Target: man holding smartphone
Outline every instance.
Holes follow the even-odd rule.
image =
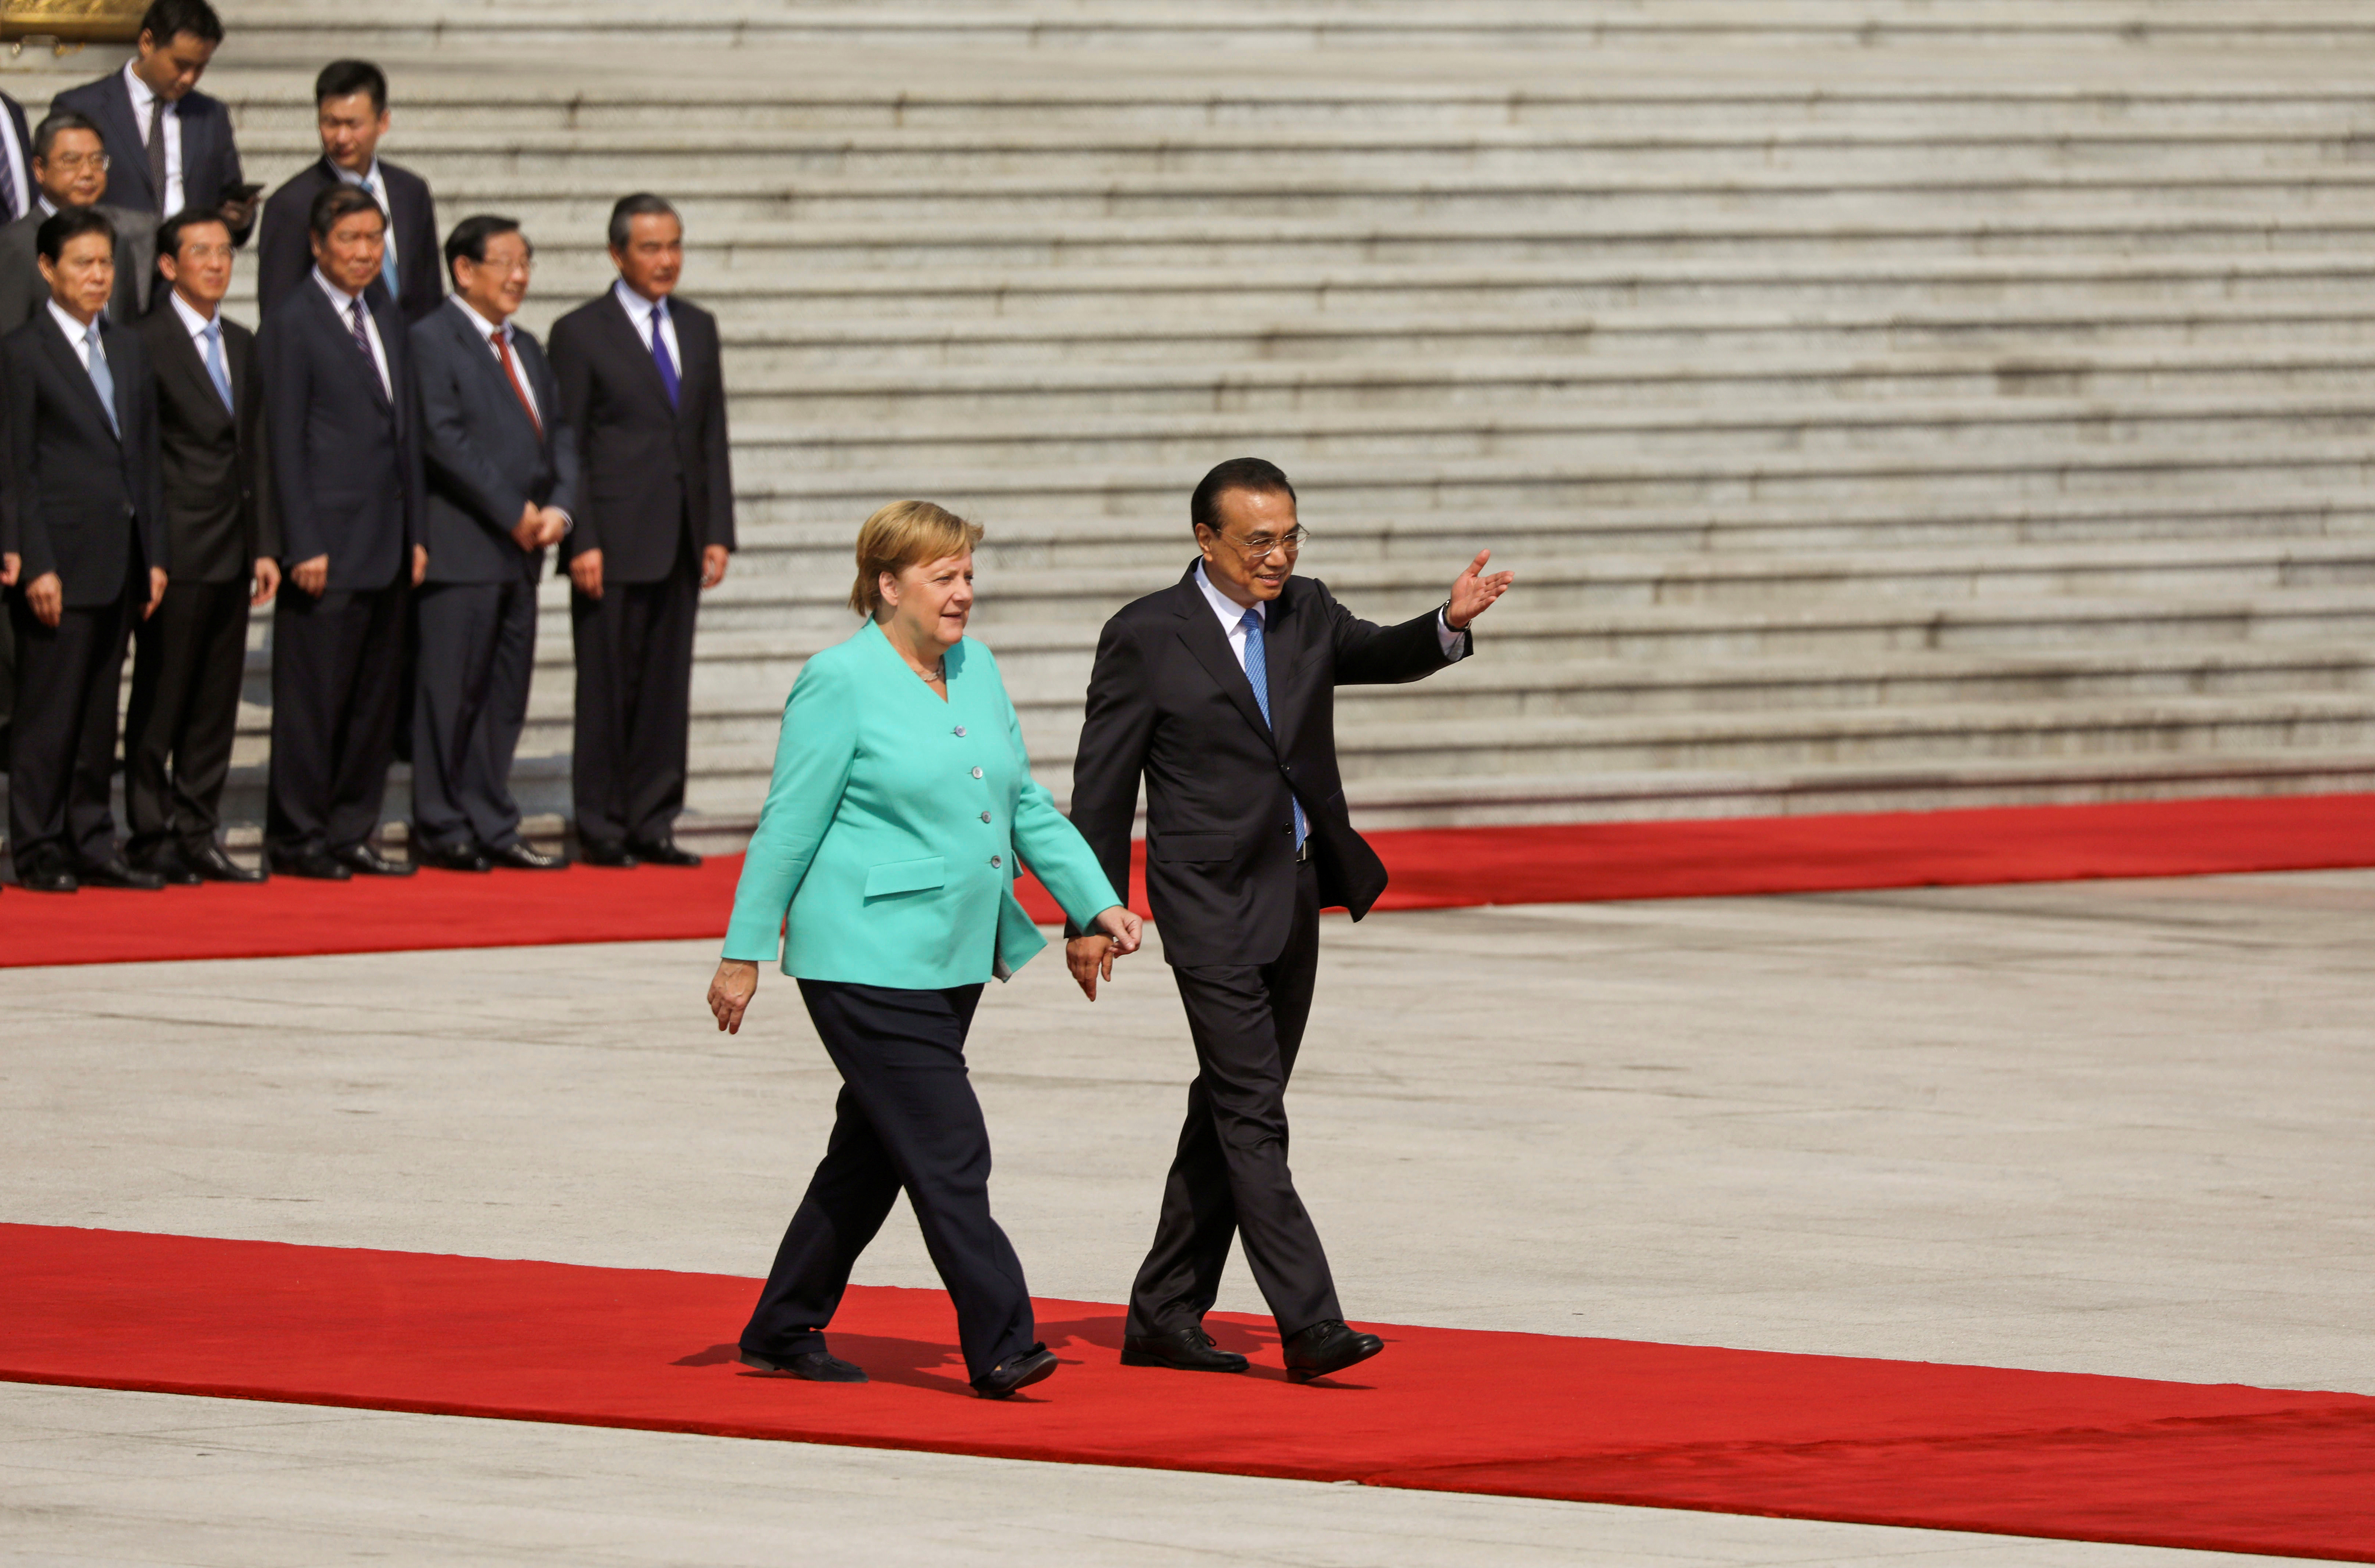
[[[207,0],[152,0],[143,17],[135,56],[123,69],[56,96],[52,107],[83,113],[101,129],[115,202],[163,219],[193,206],[219,211],[236,243],[244,243],[255,225],[257,185],[245,183],[227,106],[195,88],[224,37],[224,25]]]

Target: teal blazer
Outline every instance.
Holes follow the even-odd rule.
[[[808,659],[787,701],[770,787],[741,872],[723,957],[761,962],[776,957],[779,927],[783,973],[796,977],[912,989],[940,989],[1006,978],[1046,945],[1012,890],[1026,861],[1071,920],[1083,926],[1119,902],[1093,852],[1030,772],[1018,719],[988,648],[968,637],[946,654],[946,702],[919,678],[871,621],[849,639]]]

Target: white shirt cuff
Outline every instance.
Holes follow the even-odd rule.
[[[1455,662],[1469,655],[1470,649],[1466,631],[1449,629],[1447,611],[1438,609],[1437,631],[1441,648],[1447,662]]]

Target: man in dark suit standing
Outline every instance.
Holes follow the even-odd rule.
[[[1071,817],[1113,878],[1127,878],[1140,778],[1147,793],[1148,893],[1188,1020],[1199,1068],[1161,1208],[1155,1242],[1134,1283],[1124,1342],[1124,1364],[1235,1373],[1246,1359],[1218,1350],[1201,1328],[1235,1234],[1277,1323],[1290,1375],[1299,1382],[1341,1370],[1378,1352],[1383,1342],[1346,1327],[1319,1238],[1291,1181],[1283,1098],[1312,1000],[1320,909],[1343,903],[1358,920],[1386,887],[1385,867],[1350,824],[1334,751],[1332,698],[1336,685],[1414,681],[1468,654],[1471,621],[1507,589],[1512,574],[1482,575],[1490,552],[1478,555],[1440,608],[1392,628],[1358,620],[1319,582],[1292,576],[1304,535],[1287,477],[1269,462],[1243,458],[1217,466],[1196,489],[1190,510],[1200,558],[1177,584],[1123,607],[1103,629],[1074,773]],[[1075,977],[1093,1000],[1098,978],[1111,978],[1109,940],[1074,932],[1066,955]]]
[[[147,284],[153,276],[155,219],[148,215],[104,202],[110,164],[97,126],[74,111],[58,111],[45,117],[33,133],[31,171],[35,183],[32,211],[0,230],[0,333],[40,316],[52,294],[39,266],[37,235],[44,219],[58,211],[89,207],[109,218],[116,230],[117,268],[108,313],[117,324],[128,324],[145,311],[148,299]]]
[[[419,644],[412,744],[414,859],[450,870],[553,869],[567,863],[526,845],[507,781],[526,717],[534,658],[537,586],[548,548],[570,531],[579,459],[553,373],[534,336],[511,324],[529,285],[533,250],[513,219],[481,215],[460,222],[443,250],[455,289],[443,306],[410,329],[420,391],[429,491],[426,515],[430,569],[416,601]]]
[[[270,870],[319,878],[410,875],[412,866],[387,861],[373,847],[400,708],[404,623],[408,594],[426,572],[419,413],[408,331],[394,308],[365,294],[381,267],[384,217],[368,193],[342,184],[320,192],[308,217],[316,265],[309,281],[267,318],[258,342],[273,492],[281,523],[283,588],[275,604],[271,749],[266,844]]]
[[[340,60],[325,66],[316,78],[317,126],[324,155],[275,192],[264,206],[258,250],[259,311],[267,318],[281,301],[304,282],[313,266],[308,224],[312,203],[322,190],[341,183],[367,190],[379,202],[390,226],[381,277],[372,282],[375,294],[395,301],[407,323],[418,322],[438,308],[444,295],[433,200],[427,183],[412,171],[378,159],[377,147],[390,126],[386,77],[378,66],[363,60]]]
[[[585,466],[573,528],[562,545],[571,578],[576,669],[573,793],[581,857],[594,865],[699,865],[699,857],[676,846],[671,827],[683,804],[687,762],[692,638],[699,592],[723,580],[735,536],[722,370],[715,318],[674,294],[682,265],[682,226],[673,208],[657,195],[632,195],[615,205],[608,242],[620,276],[612,289],[558,320],[550,346],[565,417],[577,433]]]
[[[160,220],[191,206],[218,210],[238,242],[244,242],[255,222],[255,192],[245,185],[228,110],[220,100],[195,89],[224,37],[223,25],[207,0],[152,0],[142,19],[134,58],[118,71],[57,95],[51,107],[78,112],[100,127],[113,171],[118,202]]]
[[[57,214],[43,223],[38,249],[53,294],[49,308],[0,343],[7,415],[6,534],[0,547],[21,672],[9,802],[10,849],[20,881],[30,890],[71,892],[82,883],[148,890],[162,889],[163,879],[128,866],[117,846],[109,796],[116,748],[116,705],[128,625],[156,608],[168,585],[153,384],[144,348],[132,330],[103,322],[102,309],[113,288],[114,229],[104,217],[84,208]]]
[[[220,796],[230,772],[244,667],[250,606],[270,602],[279,584],[277,530],[263,495],[262,405],[253,334],[219,312],[231,279],[235,250],[227,226],[217,213],[200,208],[170,218],[159,230],[160,268],[169,293],[136,326],[155,371],[171,582],[158,610],[135,631],[135,676],[126,716],[125,793],[131,863],[172,883],[261,881],[266,874],[231,862],[218,841]]]
[[[20,102],[6,93],[0,93],[0,230],[25,215],[31,207],[30,136],[28,119]],[[6,615],[0,613],[0,773],[7,770],[9,724],[14,687],[14,643]]]

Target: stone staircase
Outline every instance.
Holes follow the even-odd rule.
[[[1062,796],[1096,626],[1185,568],[1187,490],[1220,457],[1266,454],[1295,477],[1313,538],[1303,567],[1377,619],[1424,611],[1477,548],[1520,573],[1468,666],[1420,686],[1343,692],[1340,719],[1350,798],[1367,825],[1869,808],[2366,787],[2375,783],[2375,96],[2347,62],[2375,40],[2375,9],[2330,0],[1301,0],[1268,6],[1166,0],[987,0],[865,6],[428,0],[373,18],[313,0],[230,0],[231,40],[208,84],[234,102],[252,176],[278,182],[313,155],[311,71],[334,53],[373,54],[395,77],[396,125],[384,151],[431,179],[445,223],[479,209],[519,216],[539,246],[533,327],[608,282],[600,226],[624,190],[667,192],[689,219],[687,289],[726,324],[743,549],[701,622],[691,829],[728,841],[756,811],[784,696],[805,654],[847,633],[848,544],[866,512],[902,494],[946,501],[988,525],[976,631],[1000,653],[1041,776]],[[521,781],[542,810],[563,805],[570,699],[566,614],[551,587]],[[242,789],[259,816],[261,707],[254,709]],[[89,56],[38,71],[80,80]]]

